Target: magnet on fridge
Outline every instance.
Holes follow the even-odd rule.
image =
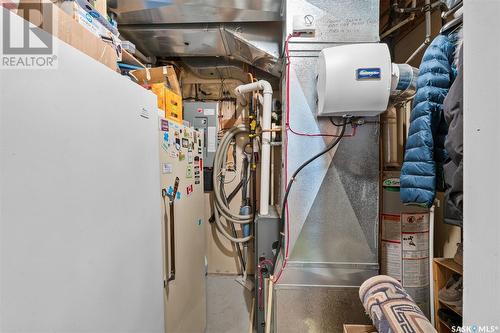
[[[187,185],[186,192],[187,196],[191,195],[193,191],[193,186],[191,183],[188,187]]]
[[[177,158],[178,156],[178,155],[177,151],[172,150],[169,154],[171,158]]]
[[[186,178],[190,178],[189,179],[193,177],[193,171],[192,166],[188,165],[186,169]]]
[[[168,152],[168,144],[165,142],[163,142],[161,146],[163,147],[161,148],[165,150],[165,152]]]
[[[172,188],[174,187],[170,186],[168,188],[168,194],[171,194],[169,195],[173,194],[174,189]]]
[[[172,173],[173,167],[172,169],[172,164],[168,163],[162,163],[162,173],[164,174],[168,174]]]
[[[161,119],[161,124],[160,122],[161,128],[160,126],[162,132],[163,131],[168,131],[169,129],[169,124],[167,120],[163,119]]]
[[[178,191],[176,197],[177,200],[180,200],[181,199],[181,195],[180,191]]]
[[[169,141],[169,133],[167,132],[165,132],[163,136],[163,140],[167,142]]]
[[[182,147],[184,148],[188,148],[189,146],[189,142],[187,138],[182,138]]]
[[[183,161],[185,159],[185,155],[180,149],[179,152],[179,156],[178,154],[179,160],[179,161]]]

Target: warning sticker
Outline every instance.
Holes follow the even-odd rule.
[[[402,227],[402,232],[429,232],[429,213],[404,213],[401,215]]]
[[[429,285],[429,213],[404,213],[401,218],[402,224],[402,257],[403,287],[423,287]]]
[[[429,266],[428,257],[423,259],[403,259],[403,283],[404,287],[423,287],[429,285]]]
[[[429,245],[429,235],[427,231],[422,233],[402,233],[402,243],[403,259],[420,259],[428,257]]]
[[[391,241],[400,243],[401,233],[401,215],[394,215],[382,214],[382,227],[381,225],[382,232],[381,239],[387,241]]]
[[[401,245],[398,241],[398,243],[383,241],[381,243],[381,274],[391,276],[401,282]]]

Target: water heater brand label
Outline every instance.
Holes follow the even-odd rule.
[[[381,69],[379,68],[358,68],[356,71],[356,79],[359,80],[364,80],[381,79]]]

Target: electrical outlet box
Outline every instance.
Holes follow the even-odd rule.
[[[313,15],[307,14],[305,15],[297,15],[293,16],[293,32],[295,35],[299,35],[302,37],[314,37],[316,30],[316,25],[315,18]]]

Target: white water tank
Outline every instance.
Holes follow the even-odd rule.
[[[320,53],[318,63],[318,78],[317,82],[318,102],[318,116],[342,116],[346,115],[357,116],[374,116],[383,112],[387,109],[391,88],[391,58],[387,45],[382,43],[365,43],[363,44],[350,44],[323,49]]]

